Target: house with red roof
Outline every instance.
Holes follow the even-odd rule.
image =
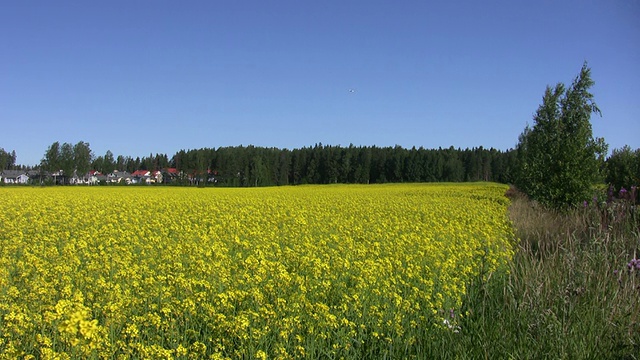
[[[136,184],[145,183],[149,184],[150,182],[151,172],[147,170],[137,170],[132,173],[131,172],[132,179],[132,183]]]
[[[152,182],[157,183],[159,183],[158,184],[163,182],[163,176],[161,171],[160,170],[156,170],[151,172],[151,178]]]
[[[174,181],[178,178],[180,177],[180,171],[176,168],[165,168],[161,170],[162,176],[162,180],[165,182],[169,183]]]
[[[162,183],[163,177],[161,171],[156,170],[152,171],[146,170],[136,170],[131,174],[132,178],[132,183],[136,184],[144,183],[148,184],[157,183]]]

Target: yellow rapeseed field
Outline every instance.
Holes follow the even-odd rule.
[[[503,195],[507,186],[492,184],[399,184],[395,185],[338,185],[240,189],[148,187],[61,187],[50,188],[0,187],[0,358],[82,359],[87,358],[196,358],[360,358],[419,354],[422,341],[430,331],[456,325],[449,312],[459,309],[467,283],[503,267],[512,258],[513,233],[505,211],[509,202]]]

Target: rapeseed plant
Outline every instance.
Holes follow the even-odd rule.
[[[422,354],[431,329],[458,328],[456,321],[464,315],[448,311],[460,309],[469,282],[506,267],[512,256],[514,235],[506,214],[508,202],[503,196],[507,186],[492,184],[441,185],[412,184],[369,186],[309,186],[249,189],[139,188],[0,188],[3,204],[0,215],[0,358],[34,357],[39,358],[350,358],[405,357]]]

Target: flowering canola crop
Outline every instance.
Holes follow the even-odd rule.
[[[441,328],[448,309],[459,309],[467,283],[502,268],[512,257],[513,232],[506,216],[505,186],[494,184],[399,184],[395,185],[338,185],[240,189],[147,187],[63,187],[50,188],[0,187],[0,358],[78,359],[83,358],[353,358],[412,355],[420,352],[421,343],[433,329]]]

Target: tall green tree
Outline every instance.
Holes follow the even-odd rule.
[[[41,161],[41,167],[46,170],[53,173],[61,169],[60,156],[60,143],[56,141],[50,145],[47,149],[43,158]]]
[[[126,169],[126,163],[127,159],[122,155],[118,155],[118,156],[116,159],[115,170],[121,171],[125,171]]]
[[[594,138],[590,121],[592,114],[601,114],[589,90],[594,84],[589,66],[585,63],[569,89],[559,82],[554,88],[547,87],[542,102],[533,118],[534,123],[533,127],[527,126],[520,136],[517,148],[519,159],[519,166],[516,185],[532,198],[551,207],[562,208],[578,203],[589,198],[592,185],[602,179],[602,170],[607,147],[602,138]]]
[[[109,150],[107,150],[104,156],[103,161],[103,167],[101,171],[106,174],[113,172],[113,171],[116,167],[116,162],[115,162],[113,153]]]
[[[8,152],[4,150],[4,149],[0,147],[0,171],[13,168],[15,165],[16,159],[16,155],[15,150],[11,152]]]
[[[91,165],[94,157],[92,152],[90,148],[90,144],[86,142],[80,141],[73,146],[73,161],[76,172],[77,170],[77,175],[81,177],[88,173],[91,169]]]
[[[63,172],[64,178],[64,182],[68,184],[73,175],[75,169],[74,158],[73,145],[65,142],[61,145],[60,149],[60,153],[59,160],[60,168]]]

